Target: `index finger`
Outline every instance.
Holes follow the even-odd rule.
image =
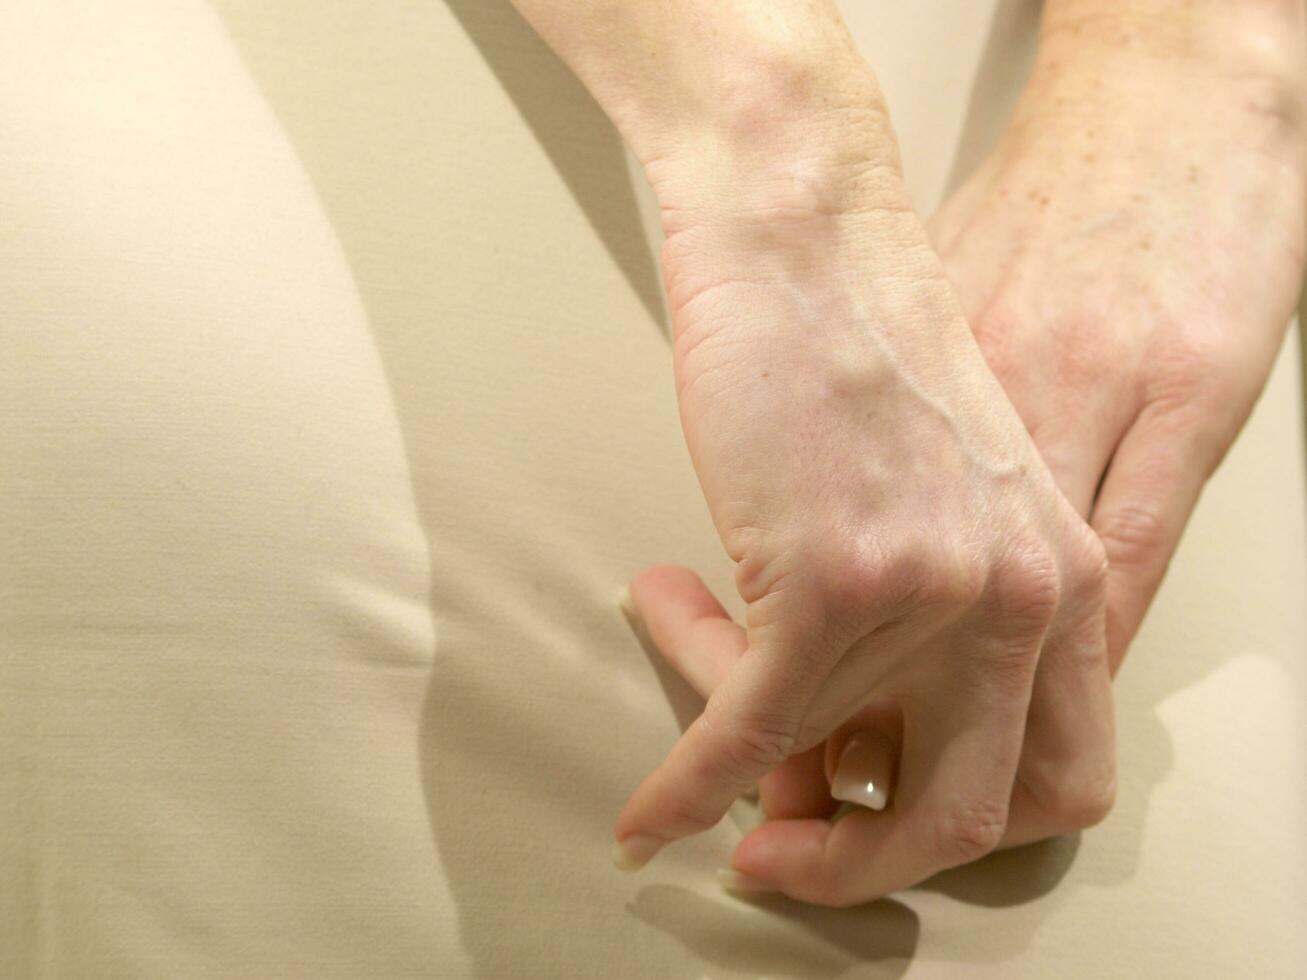
[[[819,638],[768,627],[749,629],[749,645],[708,698],[704,711],[686,730],[663,762],[639,784],[618,817],[614,862],[629,871],[643,866],[667,843],[711,828],[724,816],[731,804],[792,754],[818,742],[823,734],[803,731],[803,720],[809,705],[839,654]]]

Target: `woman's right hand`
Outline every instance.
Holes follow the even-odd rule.
[[[639,866],[666,843],[712,827],[737,797],[770,773],[807,769],[823,741],[844,739],[860,724],[876,724],[900,751],[894,801],[885,811],[859,810],[832,824],[823,819],[770,819],[740,842],[733,868],[803,900],[842,906],[878,897],[1005,844],[1035,839],[1095,822],[1110,805],[1114,782],[1113,722],[1104,633],[1105,559],[1098,540],[1059,492],[1009,401],[986,367],[891,159],[829,149],[818,156],[838,167],[767,164],[773,179],[756,182],[756,168],[730,172],[720,194],[651,166],[668,233],[663,259],[674,330],[674,373],[684,435],[714,523],[736,570],[735,582],[748,610],[740,628],[677,570],[648,569],[630,583],[634,601],[655,637],[686,647],[668,655],[716,672],[705,710],[628,800],[615,827],[627,867]],[[691,195],[712,203],[704,209],[683,204]]]

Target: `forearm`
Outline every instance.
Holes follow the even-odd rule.
[[[1097,60],[1123,66],[1134,62],[1183,70],[1189,66],[1202,66],[1205,71],[1240,78],[1282,79],[1287,85],[1299,85],[1304,70],[1304,16],[1307,0],[1046,0],[1042,21],[1040,51],[1035,74],[1056,74],[1059,68]]]
[[[884,205],[906,204],[892,130],[874,76],[855,50],[832,0],[564,0],[512,0],[517,8],[581,79],[642,162],[666,215],[811,206],[827,213],[861,205],[868,195]]]
[[[1133,162],[1142,159],[1154,165],[1170,161],[1178,172],[1205,165],[1200,151],[1214,131],[1223,135],[1223,145],[1279,160],[1290,170],[1307,175],[1307,47],[1304,24],[1305,0],[1046,0],[1037,59],[1006,139],[1009,147],[1030,141],[1058,144],[1064,153],[1118,163],[1116,170],[1134,170]]]
[[[1300,43],[1303,24],[1304,0],[1045,0],[1042,25],[1046,36],[1061,31],[1087,39],[1139,46],[1181,55],[1200,48],[1214,54],[1234,54],[1240,47],[1263,48],[1290,42]]]

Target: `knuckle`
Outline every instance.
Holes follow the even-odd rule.
[[[1073,602],[1084,605],[1098,605],[1105,600],[1108,577],[1109,563],[1106,549],[1101,539],[1085,527],[1081,533],[1074,535],[1065,557],[1066,576],[1062,585],[1062,598],[1064,602]]]
[[[926,611],[946,615],[965,611],[979,602],[985,588],[988,571],[965,544],[930,540],[918,534],[888,545],[866,544],[855,534],[828,532],[809,541],[802,563],[812,569],[820,593],[830,615],[842,623],[863,622],[899,611]]]
[[[1006,829],[1008,816],[1008,801],[982,799],[957,805],[940,819],[935,828],[935,848],[938,854],[952,865],[974,861],[993,851],[999,844]]]
[[[792,549],[774,533],[758,527],[741,525],[731,529],[724,537],[728,554],[736,564],[734,576],[738,592],[747,603],[753,603],[786,587],[794,565]]]
[[[1062,598],[1062,587],[1056,561],[1050,549],[1041,543],[1018,543],[1009,548],[994,565],[989,576],[989,588],[994,612],[1004,624],[1041,632],[1051,623]]]
[[[973,683],[982,686],[994,696],[1000,697],[1005,704],[1025,704],[1031,698],[1041,650],[1039,643],[1024,639],[999,639],[988,647],[985,655],[977,659],[971,668]]]
[[[929,605],[940,591],[937,575],[938,569],[935,559],[924,542],[918,540],[900,543],[880,565],[879,572],[881,576],[880,590],[883,601],[896,609]]]
[[[861,619],[884,605],[893,580],[886,563],[880,553],[852,552],[846,549],[832,556],[828,556],[818,564],[822,595],[833,613],[842,619]]]
[[[1058,318],[1055,327],[1049,334],[1052,350],[1051,366],[1058,384],[1055,390],[1062,393],[1081,392],[1099,387],[1103,384],[1103,360],[1121,352],[1116,332],[1110,329],[1101,314],[1082,313]]]
[[[1164,551],[1169,534],[1165,519],[1159,507],[1147,501],[1120,506],[1097,518],[1096,530],[1102,542],[1107,557],[1113,565],[1136,566],[1147,563]]]
[[[971,608],[979,602],[985,586],[986,573],[983,567],[962,548],[938,548],[927,560],[927,565],[919,570],[915,597],[922,606],[944,612],[961,612]]]
[[[1069,555],[1070,573],[1076,582],[1087,588],[1098,591],[1104,589],[1106,585],[1109,565],[1105,547],[1100,539],[1086,527],[1076,537]]]
[[[811,723],[805,719],[798,727],[787,756],[803,753],[823,743],[830,736],[830,726]]]
[[[1224,349],[1218,339],[1219,335],[1181,329],[1173,341],[1158,348],[1154,354],[1155,367],[1149,391],[1152,400],[1160,404],[1183,406],[1206,396],[1220,387],[1222,378],[1226,377],[1230,361],[1229,352]]]
[[[1115,804],[1117,789],[1115,762],[1109,758],[1089,763],[1081,763],[1061,769],[1050,775],[1037,787],[1032,787],[1032,793],[1054,825],[1064,833],[1088,828],[1102,822],[1111,812]]]
[[[1210,476],[1249,415],[1256,399],[1257,389],[1247,383],[1247,352],[1226,339],[1203,337],[1199,339],[1186,339],[1162,350],[1158,368],[1146,393],[1147,403],[1139,419],[1172,445],[1180,447]]]
[[[751,783],[762,773],[768,772],[780,765],[794,752],[799,736],[795,726],[776,716],[755,714],[734,725],[725,741],[722,764],[730,780],[742,784]]]
[[[1072,829],[1085,829],[1101,823],[1110,813],[1114,807],[1116,796],[1115,783],[1090,790],[1079,789],[1066,801],[1062,815]]]
[[[886,577],[883,567],[883,552],[874,544],[863,544],[856,532],[826,520],[816,520],[791,551],[791,565],[802,573],[795,575],[820,603],[831,620],[842,623],[865,618],[876,604]]]
[[[965,611],[978,602],[985,585],[985,569],[963,547],[922,540],[901,543],[890,553],[862,559],[856,579],[865,606],[870,604],[879,609],[912,610],[949,614]]]

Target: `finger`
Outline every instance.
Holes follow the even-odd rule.
[[[732,620],[696,572],[682,565],[656,565],[642,571],[630,582],[629,593],[632,608],[661,656],[703,697],[707,699],[747,647],[746,631]],[[761,809],[767,818],[783,818],[828,816],[836,807],[823,772],[823,746],[819,746],[790,758],[760,780],[759,790]]]
[[[1083,594],[1064,597],[1064,611],[1050,629],[1041,652],[1026,720],[1026,733],[1013,794],[1008,826],[1000,846],[1014,846],[1089,827],[1104,819],[1115,798],[1115,735],[1112,690],[1106,649],[1105,606],[1101,573],[1081,579]]]
[[[645,568],[629,582],[629,595],[635,612],[661,656],[706,700],[748,647],[745,628],[734,622],[697,573],[684,566],[664,564]]]
[[[791,757],[760,780],[760,801],[763,812],[768,819],[826,818],[833,814],[840,802],[832,797],[830,784],[825,775],[826,744],[822,743],[806,751]]]
[[[985,656],[983,668],[953,672],[946,688],[928,703],[917,699],[905,705],[899,780],[892,805],[881,812],[859,807],[833,823],[822,820],[771,820],[744,836],[731,858],[733,870],[802,900],[841,907],[872,900],[919,881],[940,870],[978,858],[996,846],[1002,837],[1023,735],[1024,720],[1039,639],[1019,656],[1029,667],[1014,668],[1017,657],[999,667],[993,658]],[[951,668],[959,659],[949,657]]]
[[[614,860],[621,867],[632,870],[643,865],[668,842],[708,829],[718,822],[736,798],[793,754],[813,746],[821,737],[803,729],[804,715],[836,656],[820,632],[803,628],[802,618],[783,608],[775,621],[750,627],[748,648],[709,697],[702,714],[686,730],[663,762],[640,783],[618,816]]]
[[[1032,439],[1043,461],[1050,471],[1058,488],[1082,519],[1087,519],[1093,505],[1094,496],[1110,457],[1113,444],[1111,440],[1097,436],[1087,428],[1083,432],[1072,434],[1046,434],[1038,430],[1032,433]]]
[[[1037,668],[1022,753],[1002,847],[1016,846],[1097,824],[1106,815],[1115,797],[1115,742],[1111,676],[1107,659],[1102,554],[1068,555],[1076,567],[1070,577],[1081,593],[1064,595],[1059,615],[1046,637]],[[1115,423],[1106,439],[1089,424],[1076,431],[1060,431],[1048,425],[1032,429],[1032,438],[1061,491],[1083,519],[1088,519],[1099,484],[1121,430]]]
[[[1110,464],[1089,523],[1102,540],[1109,562],[1107,586],[1107,645],[1110,671],[1115,674],[1159,587],[1192,510],[1219,456],[1213,448],[1204,446],[1161,413],[1145,410],[1122,440]]]

